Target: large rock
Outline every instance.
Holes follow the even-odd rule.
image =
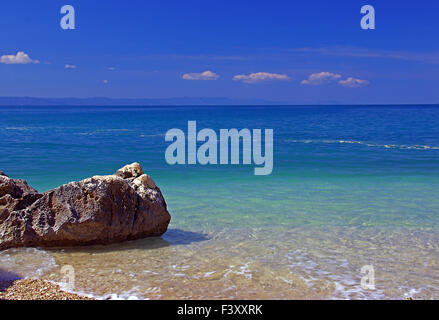
[[[42,196],[34,189],[28,185],[26,181],[19,179],[15,180],[10,178],[2,172],[0,170],[0,224],[2,221],[2,217],[4,217],[8,212],[23,209],[30,205],[34,202]]]
[[[166,204],[160,190],[149,176],[145,174],[138,162],[118,170],[116,174],[105,176],[96,176],[77,182],[72,182],[42,194],[27,185],[26,181],[11,179],[5,175],[0,175],[0,250],[12,247],[33,246],[70,246],[113,243],[122,241],[162,235],[167,229],[170,219]]]

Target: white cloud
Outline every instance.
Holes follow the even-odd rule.
[[[341,78],[341,75],[328,72],[321,72],[319,73],[315,73],[310,75],[307,80],[304,80],[300,83],[303,85],[319,85],[329,83],[336,80]]]
[[[361,87],[369,85],[370,82],[368,80],[364,80],[358,79],[351,77],[349,77],[345,80],[340,80],[338,83],[344,87],[353,88]]]
[[[181,77],[185,80],[215,80],[219,79],[219,75],[211,71],[208,70],[201,73],[191,73],[185,74]]]
[[[78,67],[75,65],[66,64],[65,67],[65,69],[75,69]]]
[[[107,80],[103,80],[104,85],[105,84],[108,84],[110,82]]]
[[[287,75],[283,74],[270,73],[266,72],[256,72],[258,73],[253,73],[246,75],[242,75],[242,74],[234,76],[233,80],[237,81],[241,81],[247,83],[254,83],[273,80],[284,81],[290,80],[290,79]]]
[[[345,80],[342,80],[340,74],[338,74],[327,72],[322,72],[318,73],[311,74],[306,80],[304,80],[300,83],[303,85],[320,85],[330,83],[338,80],[338,84],[339,84],[345,87],[352,88],[360,87],[369,85],[370,82],[367,80],[363,80],[351,77],[349,77]]]
[[[35,64],[40,62],[37,60],[33,60],[25,53],[23,51],[19,51],[16,55],[4,55],[0,57],[0,63],[9,64],[29,64],[33,63]]]
[[[115,67],[111,66],[112,67],[108,67],[108,70],[113,71],[115,70]]]

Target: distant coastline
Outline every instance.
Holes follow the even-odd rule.
[[[187,106],[200,105],[219,105],[223,106],[232,105],[282,105],[286,104],[285,102],[262,100],[263,99],[245,99],[219,98],[210,97],[206,98],[200,97],[194,97],[158,98],[134,98],[130,99],[120,98],[96,97],[86,98],[54,98],[28,97],[0,97],[0,106],[123,106],[170,106],[183,105]]]
[[[273,101],[261,99],[239,99],[220,97],[186,97],[164,98],[113,98],[103,97],[73,98],[31,97],[25,96],[21,97],[9,96],[11,97],[0,96],[0,107],[9,106],[68,106],[159,106],[250,106],[332,106],[336,105],[341,106],[412,106],[439,106],[439,102],[435,103],[408,103],[400,104],[396,103],[388,104],[366,104],[342,103],[335,101],[323,101],[319,103],[307,104],[309,103],[298,103],[282,101]]]

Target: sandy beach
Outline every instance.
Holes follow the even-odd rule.
[[[0,281],[0,300],[94,300],[94,299],[70,293],[64,291],[57,285],[47,281],[36,279],[19,279],[21,280],[7,281]]]

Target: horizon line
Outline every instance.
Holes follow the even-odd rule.
[[[219,106],[228,107],[239,106],[260,107],[269,106],[284,107],[317,106],[439,106],[439,102],[429,103],[346,103],[342,102],[302,103],[295,103],[283,101],[272,101],[268,99],[258,98],[241,98],[219,97],[190,97],[186,96],[180,97],[156,98],[114,98],[101,96],[87,97],[46,97],[24,96],[0,96],[0,107],[21,107],[25,106],[32,107],[115,107],[192,107],[199,106],[212,107]],[[128,105],[124,104],[95,104],[97,105],[82,103],[76,104],[75,101],[63,103],[56,103],[44,105],[42,100],[52,100],[52,102],[58,102],[55,100],[91,100],[94,99],[101,99],[117,101],[117,100],[138,101],[138,104],[132,104]],[[228,100],[232,103],[227,104],[217,103],[204,103],[201,101],[198,103],[191,102],[191,103],[184,102],[180,103],[175,102],[171,103],[155,104],[142,104],[141,100],[151,100],[152,103],[156,100],[174,100],[177,99],[212,100],[217,99]],[[5,102],[4,99],[28,99],[41,100],[36,104],[27,104],[22,102],[16,101]],[[236,101],[242,101],[242,103],[236,103]]]

